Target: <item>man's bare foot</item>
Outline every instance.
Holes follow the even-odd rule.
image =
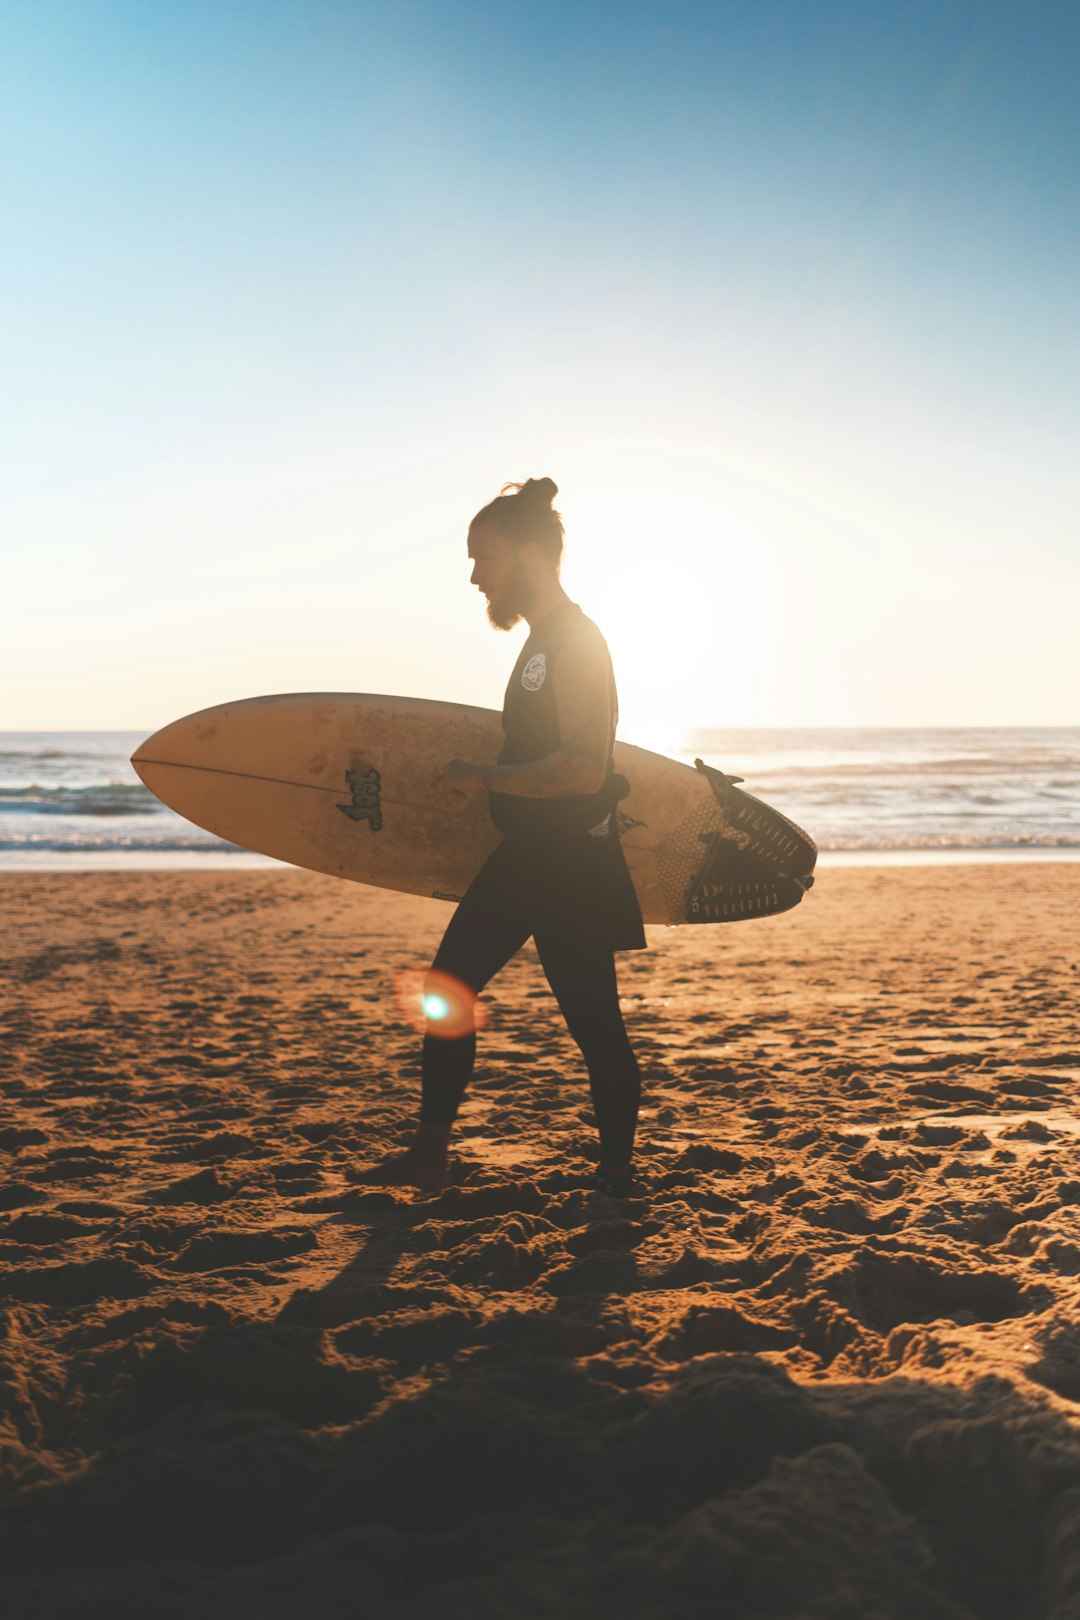
[[[441,1169],[425,1165],[411,1149],[404,1153],[390,1157],[368,1170],[357,1173],[354,1180],[366,1184],[389,1186],[410,1186],[430,1195],[440,1192],[445,1184],[445,1166]]]
[[[624,1165],[612,1168],[601,1163],[597,1168],[595,1182],[596,1189],[606,1195],[618,1198],[629,1198],[641,1196],[644,1191],[643,1185],[635,1179],[632,1162],[628,1162]]]
[[[441,1191],[446,1182],[450,1126],[421,1124],[411,1145],[404,1153],[391,1155],[370,1169],[357,1173],[353,1179],[366,1184],[411,1186],[428,1195],[433,1195]]]

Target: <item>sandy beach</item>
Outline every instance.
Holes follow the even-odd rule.
[[[666,1620],[709,1615],[728,1620],[1068,1620],[1080,1614],[1080,929],[1080,864],[827,869],[806,904],[787,916],[730,927],[651,931],[651,950],[621,958],[621,993],[647,1082],[638,1153],[651,1196],[618,1204],[588,1190],[595,1145],[584,1075],[530,948],[495,982],[451,1184],[438,1200],[365,1189],[352,1178],[410,1133],[419,1045],[396,985],[428,960],[450,909],[297,872],[0,876],[4,1320],[0,1545],[13,1617],[406,1620]]]

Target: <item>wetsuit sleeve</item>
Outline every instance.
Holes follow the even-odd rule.
[[[596,779],[580,787],[579,792],[597,791],[605,779],[613,742],[613,685],[610,661],[605,644],[599,634],[584,634],[570,638],[560,651],[553,673],[554,695],[558,722],[560,750]]]

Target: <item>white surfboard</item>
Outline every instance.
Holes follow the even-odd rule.
[[[392,890],[456,902],[500,837],[489,818],[486,794],[466,800],[428,782],[438,767],[454,757],[485,764],[496,761],[503,737],[499,712],[447,702],[365,694],[292,694],[252,698],[207,709],[175,721],[144,741],[131,759],[138,776],[159,799],[189,820],[229,841],[301,867]],[[808,835],[724,777],[624,743],[615,744],[615,766],[631,786],[617,810],[617,828],[645,921],[652,923],[731,921],[783,911],[798,903],[811,882],[816,850]]]

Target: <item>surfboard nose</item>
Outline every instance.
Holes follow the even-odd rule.
[[[144,785],[164,803],[175,809],[169,785],[177,768],[195,768],[208,761],[221,722],[227,711],[237,709],[237,704],[225,704],[184,716],[168,723],[142,741],[130,757],[130,764]]]
[[[183,716],[163,726],[140,743],[129,761],[138,772],[141,763],[185,764],[197,757],[201,759],[213,746],[221,724],[230,715],[257,704],[260,700],[246,700],[240,703],[226,703]]]
[[[157,740],[161,735],[160,731],[149,736],[139,743],[130,758],[129,763],[145,783],[144,766],[156,756],[156,746]]]
[[[129,762],[136,773],[145,785],[149,786],[146,775],[147,768],[158,756],[157,743],[163,732],[159,731],[149,736],[141,742],[131,756]]]
[[[183,764],[185,752],[184,743],[185,737],[190,738],[190,717],[184,717],[161,728],[140,743],[130,758],[130,763],[145,785],[151,786],[146,774],[155,766]]]

